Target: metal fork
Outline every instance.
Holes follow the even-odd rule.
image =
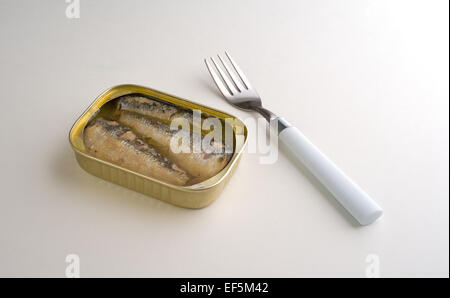
[[[295,160],[303,164],[333,195],[361,225],[367,225],[373,222],[381,216],[383,212],[376,202],[371,199],[366,193],[347,176],[297,129],[284,119],[276,115],[262,106],[261,98],[232,57],[226,51],[225,53],[229,62],[224,61],[219,54],[218,57],[220,63],[211,57],[212,64],[206,59],[204,60],[209,72],[218,88],[229,103],[244,110],[255,111],[262,115],[270,124],[274,128],[278,131],[279,140],[283,143]]]

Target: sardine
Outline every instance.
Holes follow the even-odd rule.
[[[161,153],[138,137],[127,127],[118,123],[117,121],[109,120],[102,118],[97,118],[88,125],[84,131],[84,143],[88,152],[94,156],[99,158],[126,168],[144,175],[163,180],[163,181],[177,185],[185,185],[190,178],[188,174],[174,163],[162,155]]]
[[[142,96],[136,95],[129,95],[121,97],[118,101],[117,106],[117,111],[127,111],[141,114],[155,119],[161,121],[168,123],[177,118],[182,118],[187,120],[192,127],[193,123],[193,116],[191,111],[165,103],[147,98]]]
[[[170,147],[171,139],[178,132],[170,130],[169,125],[139,114],[124,111],[120,115],[119,122],[130,127],[139,135],[145,138],[171,160],[177,164],[192,176],[200,180],[204,180],[215,175],[226,166],[232,154],[225,152],[225,146],[221,143],[213,141],[209,144],[216,150],[210,153],[203,152],[195,153],[193,150],[193,142],[202,142],[203,135],[184,131],[188,136],[190,140],[190,153],[181,152],[177,153],[173,152]]]

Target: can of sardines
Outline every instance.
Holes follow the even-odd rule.
[[[247,141],[247,129],[243,122],[230,114],[146,87],[134,85],[121,85],[109,89],[102,93],[78,119],[70,130],[69,139],[79,165],[88,172],[103,179],[120,185],[157,199],[179,206],[189,208],[201,208],[207,206],[218,197],[237,165]]]

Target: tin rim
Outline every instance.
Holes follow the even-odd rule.
[[[80,154],[87,158],[120,170],[125,171],[131,174],[136,175],[144,179],[157,183],[159,183],[171,188],[190,192],[197,192],[210,189],[221,183],[230,173],[234,168],[247,144],[248,138],[248,131],[243,121],[238,118],[223,111],[201,104],[196,103],[189,100],[144,86],[132,84],[120,84],[107,89],[100,94],[95,99],[83,112],[77,119],[72,126],[69,133],[69,143],[76,154]],[[108,93],[120,88],[139,89],[145,89],[153,93],[174,99],[178,101],[186,102],[192,105],[207,109],[208,110],[228,116],[239,122],[243,129],[244,140],[240,147],[235,149],[231,158],[227,165],[213,177],[199,183],[187,186],[180,186],[168,183],[153,177],[147,176],[128,169],[106,161],[95,157],[81,150],[75,145],[73,140],[77,134],[75,128],[80,125],[80,121],[92,110],[96,103],[105,97]],[[118,96],[110,98],[101,103],[97,109],[91,113],[91,117],[106,103],[118,97]],[[211,179],[217,179],[211,183]],[[83,125],[83,128],[89,120]],[[216,178],[220,175],[220,178]]]

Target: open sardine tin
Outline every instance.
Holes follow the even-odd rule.
[[[116,86],[105,91],[93,102],[74,124],[69,135],[69,141],[75,153],[76,159],[81,167],[88,172],[103,179],[128,188],[151,197],[185,208],[201,208],[207,206],[217,198],[238,164],[243,150],[247,142],[247,129],[243,122],[230,114],[146,87],[128,84]],[[208,117],[215,117],[222,120],[231,119],[233,124],[233,152],[228,163],[222,170],[212,177],[196,184],[185,186],[179,186],[162,181],[155,177],[146,176],[128,169],[106,161],[93,156],[86,150],[83,140],[84,129],[90,120],[102,112],[101,108],[107,103],[117,98],[129,94],[142,94],[156,100],[173,104],[179,107],[191,110],[199,110]]]

